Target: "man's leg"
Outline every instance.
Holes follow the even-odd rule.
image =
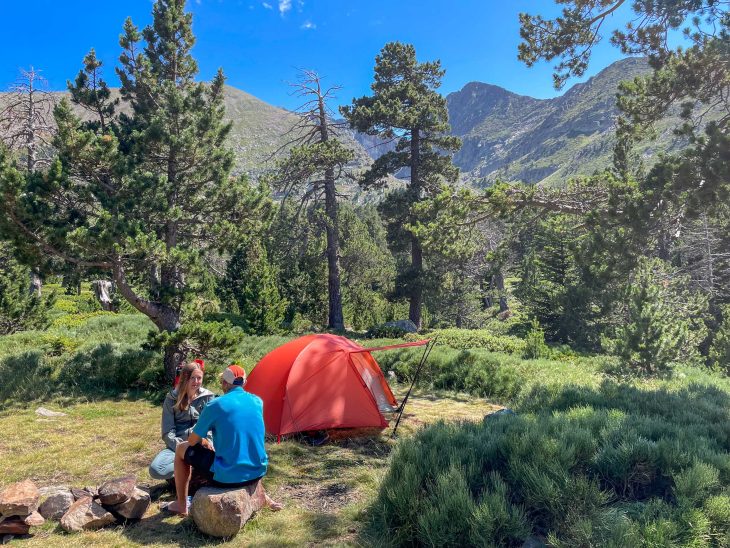
[[[168,510],[178,513],[182,515],[187,515],[187,503],[188,487],[191,475],[191,466],[184,461],[185,453],[189,445],[186,441],[178,445],[176,449],[174,468],[174,476],[176,488],[177,500],[168,505]]]
[[[265,490],[261,479],[261,488],[264,493],[265,497],[265,505],[273,511],[278,511],[284,508],[283,504],[275,501],[271,498]]]

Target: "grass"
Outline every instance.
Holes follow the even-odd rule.
[[[160,407],[145,399],[118,399],[86,403],[73,403],[63,407],[47,405],[67,413],[66,417],[46,418],[36,415],[33,408],[16,408],[0,413],[0,429],[4,433],[0,445],[0,476],[3,484],[31,477],[40,485],[95,485],[114,476],[134,474],[140,484],[150,487],[154,501],[145,517],[135,524],[79,534],[65,534],[54,522],[37,529],[34,537],[17,542],[25,546],[196,546],[222,543],[201,535],[190,520],[173,517],[159,511],[159,501],[171,500],[171,493],[163,490],[164,484],[151,479],[147,472],[148,463],[163,446],[159,438]],[[387,431],[374,437],[337,439],[320,447],[310,447],[295,441],[267,444],[271,464],[265,485],[272,494],[287,505],[281,513],[261,512],[233,540],[221,544],[227,546],[355,545],[361,529],[365,510],[374,497],[387,466],[389,454],[396,443]],[[444,417],[479,420],[496,406],[456,395],[445,397],[441,394],[420,393],[411,397],[398,432],[398,438],[407,438],[424,425],[431,424]],[[397,395],[402,398],[405,388],[398,387]]]

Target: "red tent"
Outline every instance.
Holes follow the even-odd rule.
[[[344,337],[326,334],[304,336],[280,346],[262,358],[248,377],[246,389],[263,400],[266,431],[277,436],[303,431],[357,427],[387,427],[382,411],[394,411],[397,403],[371,351],[425,345],[427,340],[375,348],[365,348]]]

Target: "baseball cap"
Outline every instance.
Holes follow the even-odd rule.
[[[229,366],[225,369],[221,375],[222,379],[229,384],[242,386],[246,376],[245,370],[241,367],[234,364]]]

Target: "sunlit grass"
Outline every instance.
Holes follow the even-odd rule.
[[[181,519],[160,511],[158,502],[171,500],[172,494],[165,489],[165,483],[152,480],[147,473],[147,465],[163,446],[159,438],[160,407],[146,400],[127,400],[123,399],[71,404],[66,407],[47,405],[68,414],[64,417],[47,418],[36,415],[33,407],[13,409],[0,413],[0,429],[4,432],[0,444],[0,484],[31,478],[40,485],[60,485],[77,486],[96,485],[111,477],[132,474],[138,478],[138,483],[151,489],[154,502],[141,522],[94,532],[67,535],[53,522],[36,529],[34,537],[20,541],[23,546],[196,546],[221,542],[202,536],[189,519]],[[365,509],[374,498],[388,463],[389,454],[396,443],[389,429],[373,437],[351,438],[333,435],[333,441],[317,448],[289,440],[266,443],[271,465],[264,485],[272,495],[286,504],[285,510],[276,514],[266,510],[255,516],[238,536],[222,545],[239,546],[354,545],[362,524]],[[424,425],[440,420],[479,420],[496,407],[478,399],[421,392],[411,397],[398,430],[398,438],[408,437]],[[406,387],[397,387],[397,397],[403,397]]]

